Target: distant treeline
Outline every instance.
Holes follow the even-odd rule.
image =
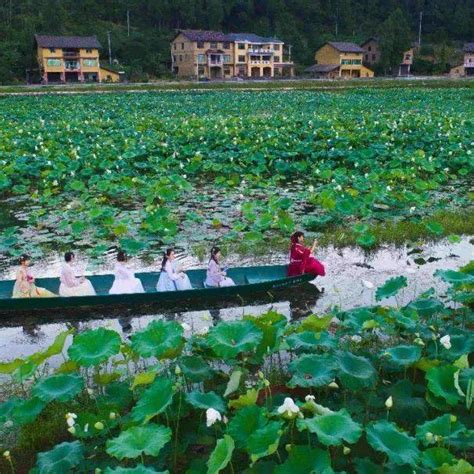
[[[267,36],[275,35],[292,46],[293,58],[300,66],[312,64],[315,50],[327,40],[352,41],[359,43],[369,36],[379,36],[385,49],[382,67],[385,72],[399,60],[399,51],[417,39],[420,11],[423,11],[422,42],[442,45],[445,56],[464,41],[474,41],[474,0],[0,0],[0,83],[8,83],[25,80],[25,70],[36,66],[33,45],[33,33],[54,34],[96,34],[103,45],[102,58],[107,58],[107,31],[111,31],[113,58],[124,64],[131,79],[144,80],[148,77],[162,77],[168,75],[170,58],[169,43],[178,28],[212,29],[227,32],[252,32]],[[130,18],[130,31],[127,27],[127,10]]]

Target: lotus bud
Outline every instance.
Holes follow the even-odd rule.
[[[350,454],[351,450],[349,447],[345,446],[344,446],[343,450],[343,454],[346,455]]]
[[[452,348],[450,337],[449,335],[446,335],[440,338],[440,342],[443,346],[444,348],[448,350]]]
[[[104,424],[101,422],[99,421],[95,423],[94,426],[95,429],[99,430],[99,431],[104,429]]]
[[[451,423],[456,423],[457,421],[457,417],[455,415],[451,415],[450,418]]]
[[[74,435],[76,432],[76,428],[73,426],[69,426],[71,427],[68,427],[67,431],[72,434]]]
[[[87,433],[89,428],[89,423],[86,423],[85,427],[84,425],[84,432]]]
[[[339,387],[339,385],[334,381],[330,383],[329,382],[328,387],[336,389],[340,388]]]
[[[292,451],[291,450],[292,446],[291,444],[287,444],[285,446],[285,450],[288,452]]]
[[[258,372],[258,377],[262,380],[265,378],[264,373],[261,371]]]
[[[435,442],[438,443],[442,441],[443,440],[443,436],[439,435],[435,435],[434,438]]]
[[[8,460],[12,459],[11,458],[10,452],[11,451],[8,450],[4,451],[3,456]]]
[[[177,365],[175,368],[175,375],[179,376],[181,373],[182,372],[179,366]]]
[[[94,393],[94,392],[91,388],[87,388],[87,391],[88,395],[92,397]]]
[[[393,399],[391,395],[385,402],[385,405],[388,410],[390,410],[393,406]]]
[[[264,385],[265,387],[269,387],[270,385],[270,384],[269,380],[265,379],[264,381]]]
[[[112,411],[111,413],[110,411],[109,418],[111,420],[115,420],[117,415],[116,413]]]
[[[94,472],[94,474],[98,474],[102,473],[102,470],[100,468],[96,468]]]
[[[425,344],[421,338],[417,337],[418,338],[414,339],[414,343],[420,345],[420,346],[424,346]]]
[[[428,443],[432,443],[434,439],[434,437],[433,433],[429,432],[428,431],[425,435],[425,437]]]

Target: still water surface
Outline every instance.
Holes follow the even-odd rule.
[[[88,320],[77,317],[60,322],[36,324],[34,318],[9,322],[8,327],[0,320],[0,360],[8,360],[18,357],[24,357],[48,346],[60,332],[73,326],[80,330],[103,326],[115,329],[126,338],[136,331],[146,327],[150,321],[160,318],[173,318],[190,326],[186,333],[202,332],[221,321],[237,319],[246,314],[259,315],[272,308],[282,313],[289,319],[296,319],[311,313],[322,314],[337,306],[347,309],[373,304],[375,290],[366,289],[363,280],[372,282],[375,288],[392,276],[405,275],[410,283],[398,296],[398,303],[405,304],[427,289],[434,287],[442,297],[446,285],[433,275],[436,269],[456,269],[474,259],[474,247],[470,238],[466,237],[456,244],[451,244],[446,241],[434,244],[425,244],[414,252],[412,248],[387,246],[371,254],[365,254],[359,249],[336,249],[329,247],[318,251],[318,257],[326,264],[327,276],[303,287],[289,289],[279,296],[278,301],[264,301],[260,304],[251,306],[225,307],[218,309],[202,311],[188,311],[170,314],[142,314],[106,315],[100,320]],[[251,259],[240,259],[235,256],[227,260],[233,265],[248,265],[286,263],[287,256],[283,254],[271,254],[265,258]],[[47,267],[37,263],[33,268],[36,277],[58,275],[60,263],[60,255],[53,255],[47,261]],[[189,268],[195,268],[203,264],[194,259],[180,256],[182,263]],[[113,262],[111,257],[104,265],[95,269],[95,273],[108,273]],[[156,270],[158,262],[144,267],[142,262],[136,261],[133,266],[142,270]],[[2,272],[1,279],[14,278],[15,267],[9,267]],[[88,262],[80,260],[79,265],[89,269]],[[397,304],[393,298],[385,300],[384,304]],[[54,366],[63,360],[51,361]]]

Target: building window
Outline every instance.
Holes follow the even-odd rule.
[[[198,41],[197,44],[197,48],[199,49],[203,49],[204,47],[204,42],[202,41]]]
[[[176,62],[177,58],[176,59],[176,55],[174,55],[172,56],[173,62]]]
[[[407,61],[411,59],[411,55],[410,54],[406,54],[405,56],[405,60],[407,60]]]
[[[245,48],[245,44],[243,43],[238,43],[238,49],[240,50],[244,50]]]
[[[184,50],[185,44],[183,43],[181,43],[181,49]]]
[[[372,54],[372,60],[375,61],[376,59],[376,54]]]
[[[177,44],[175,42],[173,45],[174,50],[178,49],[177,48]]]
[[[49,58],[51,59],[47,59],[47,65],[53,67],[61,67],[62,63],[63,62],[59,59],[53,59]]]
[[[86,49],[86,53],[92,53],[92,49],[88,48]]]
[[[197,60],[199,64],[207,63],[206,62],[206,55],[204,54],[198,54],[197,56]]]
[[[96,59],[84,59],[83,61],[83,65],[86,67],[96,67],[98,64]]]
[[[228,76],[231,75],[231,71],[230,67],[224,67],[224,75]]]
[[[198,66],[198,74],[199,76],[203,76],[205,74],[205,70],[204,66]]]
[[[274,62],[278,62],[276,63],[280,62],[280,57],[278,56],[274,56]]]
[[[231,63],[231,55],[224,55],[224,63]]]
[[[230,49],[230,43],[228,42],[224,42],[223,45],[223,49]]]
[[[351,60],[345,59],[341,59],[341,64],[343,65],[347,65],[351,63]]]
[[[372,47],[370,46],[368,46],[368,51],[372,51]]]
[[[369,59],[369,54],[365,54],[365,60],[368,61]]]
[[[351,63],[354,65],[359,65],[363,62],[359,59],[354,59],[351,61],[348,62]]]
[[[56,52],[56,49],[54,48],[49,48],[49,51],[52,53]]]
[[[179,55],[179,61],[181,62],[183,58],[182,55]]]
[[[216,42],[211,42],[210,44],[210,48],[216,49],[217,47],[218,49],[218,43]]]
[[[280,49],[280,44],[274,44],[274,47],[273,47],[275,51],[279,51]]]
[[[238,62],[245,62],[245,55],[239,55],[238,58]]]

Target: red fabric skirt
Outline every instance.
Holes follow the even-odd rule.
[[[288,276],[296,276],[305,273],[311,274],[315,276],[325,276],[325,268],[323,264],[314,257],[309,257],[304,261],[294,261],[289,264],[288,271]]]

